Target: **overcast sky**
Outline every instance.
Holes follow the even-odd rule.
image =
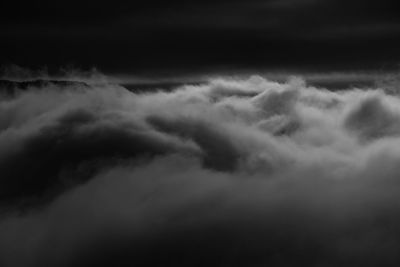
[[[43,66],[56,67],[71,64],[81,67],[95,66],[109,72],[125,72],[180,69],[186,70],[222,68],[288,70],[354,70],[395,68],[400,60],[400,16],[394,1],[386,0],[363,1],[359,0],[272,0],[160,1],[132,1],[128,3],[120,1],[28,1],[1,1],[0,31],[2,35],[0,46],[0,58],[2,65],[11,63],[31,67]]]

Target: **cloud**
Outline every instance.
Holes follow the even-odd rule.
[[[133,92],[117,85],[101,84],[65,89],[49,84],[0,99],[0,190],[2,215],[0,221],[0,266],[86,266],[97,265],[180,266],[292,266],[296,265],[319,266],[397,266],[400,228],[398,215],[400,186],[398,179],[400,156],[398,128],[400,112],[398,95],[385,93],[385,88],[355,89],[333,92],[308,86],[299,78],[292,78],[283,84],[255,76],[248,79],[213,79],[201,85],[183,85],[171,91]]]

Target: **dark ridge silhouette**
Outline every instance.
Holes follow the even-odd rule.
[[[175,89],[185,85],[189,85],[198,86],[202,85],[207,84],[207,81],[191,81],[189,82],[166,82],[144,83],[121,83],[120,85],[132,92],[137,93],[144,93],[160,91],[172,92]],[[375,86],[376,82],[372,80],[359,80],[343,81],[327,80],[323,81],[317,80],[313,80],[307,81],[308,85],[320,88],[324,88],[330,91],[341,91],[346,90],[350,88],[371,88]],[[283,80],[270,79],[273,81],[284,82]],[[253,96],[252,93],[248,93],[250,97]]]
[[[190,85],[197,86],[202,85],[208,83],[205,81],[194,81],[192,82],[166,82],[144,83],[121,83],[121,86],[132,92],[139,93],[146,93],[150,92],[163,91],[170,92],[177,88],[178,88],[185,85]]]
[[[61,89],[67,89],[77,87],[90,88],[91,86],[87,83],[81,81],[65,80],[43,79],[39,79],[23,81],[16,81],[5,79],[0,79],[0,94],[4,93],[8,95],[13,95],[19,91],[24,91],[30,88],[45,88],[52,85],[60,88]],[[185,85],[200,85],[206,83],[203,81],[199,81],[195,82],[191,82],[187,83],[181,82],[168,82],[146,83],[136,83],[132,84],[121,83],[120,85],[127,89],[129,91],[136,93],[145,93],[159,91],[163,91],[170,92],[179,87]]]
[[[313,86],[320,88],[325,88],[331,91],[342,91],[347,90],[353,88],[371,88],[375,86],[376,85],[375,81],[371,79],[372,80],[368,80],[362,81],[364,80],[357,81],[359,80],[347,81],[336,81],[332,80],[324,81],[308,81],[307,84]]]
[[[79,81],[57,80],[40,79],[25,81],[15,81],[4,79],[0,79],[0,93],[4,93],[13,95],[19,90],[26,90],[33,87],[36,88],[44,88],[48,86],[53,85],[58,87],[67,89],[67,88],[80,86],[81,87],[85,87],[89,88],[91,86],[84,82]]]

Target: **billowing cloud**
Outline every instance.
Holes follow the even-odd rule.
[[[397,266],[400,259],[399,221],[400,185],[398,180],[400,156],[400,100],[391,87],[389,95],[384,88],[354,89],[333,92],[308,86],[299,78],[293,78],[284,83],[277,83],[255,76],[248,79],[221,78],[199,85],[183,85],[172,91],[134,92],[117,85],[103,84],[76,85],[67,88],[51,83],[30,87],[11,95],[3,94],[0,100],[0,202],[2,213],[0,223],[0,265],[7,266],[267,266]]]

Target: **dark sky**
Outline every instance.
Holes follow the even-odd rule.
[[[23,2],[17,0],[1,2],[0,30],[1,34],[0,51],[1,64],[14,64],[31,67],[44,66],[55,67],[69,65],[84,67],[94,66],[109,72],[132,72],[136,71],[209,69],[218,68],[300,70],[339,70],[382,69],[396,67],[400,60],[400,18],[396,1],[384,0],[349,0],[345,1],[331,0],[269,0],[159,1],[35,1]]]

